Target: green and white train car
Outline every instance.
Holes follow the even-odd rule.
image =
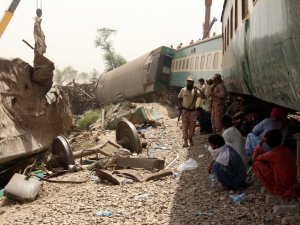
[[[223,72],[225,84],[228,91],[232,93],[251,95],[264,101],[295,110],[300,110],[300,14],[300,0],[225,0],[222,14],[223,52]]]
[[[222,74],[222,35],[218,35],[213,37],[200,41],[192,45],[187,46],[175,51],[173,57],[171,69],[170,86],[177,87],[182,87],[186,85],[186,78],[189,76],[193,76],[195,81],[201,78],[206,80],[212,77],[216,73]]]

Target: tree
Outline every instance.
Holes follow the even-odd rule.
[[[88,80],[92,83],[98,82],[96,81],[98,80],[100,76],[98,71],[94,68],[93,69],[90,73],[90,80]]]
[[[55,73],[53,79],[57,84],[61,83],[65,80],[72,81],[74,79],[76,80],[78,76],[78,71],[73,68],[72,66],[69,66],[61,70],[57,68],[55,71]]]
[[[113,43],[111,39],[110,39],[112,34],[116,33],[118,31],[108,28],[103,28],[99,29],[96,30],[98,34],[95,41],[95,45],[96,47],[100,47],[104,52],[105,69],[105,73],[112,70],[126,63],[126,59],[119,54],[116,53],[113,47]]]
[[[78,76],[78,71],[73,68],[72,66],[69,66],[65,68],[64,67],[63,72],[64,80],[68,80],[70,81],[74,79],[75,79],[75,81]]]

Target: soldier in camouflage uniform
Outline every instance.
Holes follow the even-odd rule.
[[[222,120],[224,112],[225,100],[225,99],[227,95],[226,89],[220,74],[215,74],[213,77],[214,85],[212,89],[212,103],[211,116],[212,128],[215,133],[220,133],[222,130]]]

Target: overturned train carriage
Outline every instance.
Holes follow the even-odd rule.
[[[59,87],[52,87],[52,83],[54,64],[49,60],[36,52],[35,61],[35,66],[32,67],[20,59],[7,60],[5,59],[0,59],[0,153],[0,176],[2,173],[2,169],[8,169],[6,163],[11,163],[20,162],[20,159],[28,157],[36,153],[47,150],[51,145],[55,136],[70,130],[72,123],[72,116],[67,97],[61,92]]]
[[[50,149],[54,138],[59,134],[63,134],[72,127],[72,116],[67,96],[57,87],[52,86],[54,63],[42,55],[46,50],[45,37],[41,27],[41,19],[36,16],[34,27],[35,46],[34,53],[34,67],[18,58],[12,60],[0,59],[0,184],[7,178],[6,174],[18,169],[18,166],[23,166],[24,162],[22,159],[30,157],[35,154]]]
[[[300,110],[300,22],[300,7],[299,0],[245,0],[241,1],[237,0],[225,0],[223,8],[222,17],[223,47],[223,73],[227,90],[231,92],[236,93],[251,95],[268,102],[273,103],[288,108],[296,110]]]
[[[118,102],[123,100],[132,98],[163,90],[168,88],[169,84],[172,56],[173,49],[163,46],[117,68],[102,75],[99,79],[97,84],[95,93],[100,102],[104,104],[109,103]]]

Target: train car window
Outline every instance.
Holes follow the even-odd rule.
[[[189,58],[187,58],[186,63],[186,68],[184,69],[189,69]]]
[[[242,0],[242,19],[244,20],[246,18],[248,11],[248,4],[247,6],[248,1],[246,0]]]
[[[197,56],[195,62],[195,70],[198,70],[199,66],[199,56]]]
[[[208,54],[207,56],[206,69],[210,69],[211,63],[211,56],[212,58],[211,54]]]
[[[214,54],[213,67],[215,69],[219,68],[218,67],[219,57],[219,52],[218,52]]]
[[[238,18],[239,20],[238,15],[238,0],[235,0],[235,30],[237,30],[238,24]]]
[[[229,45],[229,32],[230,34],[229,27],[229,19],[228,17],[227,24],[227,38],[226,36],[227,40],[227,45]]]
[[[231,8],[230,17],[230,39],[232,39],[233,35],[233,7]]]
[[[179,59],[178,70],[180,70],[181,69],[181,65],[182,61],[180,60]]]
[[[203,70],[205,61],[205,55],[203,55],[202,54],[201,59],[200,69]]]
[[[225,31],[223,37],[224,53],[225,51],[226,53],[226,42],[227,44],[226,40],[227,30],[225,26]]]
[[[190,69],[193,70],[194,70],[194,57],[192,57],[191,60],[190,65]]]
[[[185,59],[183,59],[182,64],[182,65],[181,69],[184,70],[185,66]]]

